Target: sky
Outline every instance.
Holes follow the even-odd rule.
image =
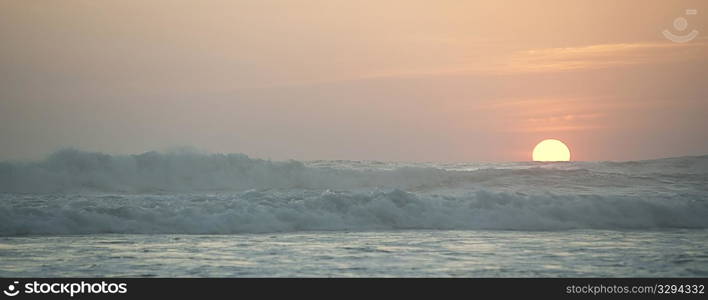
[[[256,158],[312,160],[325,159],[404,161],[530,161],[533,147],[544,138],[562,139],[571,150],[573,160],[633,160],[708,154],[708,1],[584,0],[497,1],[337,0],[290,0],[198,1],[166,0],[36,1],[0,0],[0,160],[38,159],[65,147],[119,154],[165,151],[186,146],[216,153],[243,153]],[[679,37],[696,30],[697,37],[681,43],[665,38],[664,29]]]

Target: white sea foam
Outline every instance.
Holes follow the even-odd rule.
[[[275,162],[253,159],[238,154],[222,155],[183,153],[115,156],[64,149],[39,163],[0,163],[0,235],[123,233],[250,233],[322,230],[458,229],[556,230],[584,228],[609,229],[708,228],[708,157],[692,157],[641,162],[540,164],[530,163],[483,164],[385,164],[370,162]]]
[[[671,199],[621,196],[524,195],[481,191],[455,196],[410,193],[399,190],[358,193],[335,191],[250,191],[229,195],[106,195],[102,196],[60,195],[3,196],[0,212],[0,235],[50,234],[129,233],[251,233],[315,230],[443,229],[555,230],[581,228],[607,229],[702,228],[708,228],[708,203],[687,197],[678,197]]]

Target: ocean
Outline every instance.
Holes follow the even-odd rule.
[[[0,277],[635,277],[659,277],[708,276],[708,156],[681,157],[642,161],[614,162],[411,163],[364,161],[274,161],[255,159],[239,154],[210,154],[187,152],[112,155],[63,149],[38,162],[0,162]]]

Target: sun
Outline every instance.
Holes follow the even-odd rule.
[[[561,141],[556,139],[546,139],[537,144],[533,150],[532,157],[533,161],[539,161],[543,162],[554,161],[570,161],[570,151],[568,147]]]

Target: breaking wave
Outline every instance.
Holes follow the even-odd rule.
[[[238,154],[164,153],[151,152],[138,155],[111,155],[62,149],[42,161],[21,163],[0,162],[0,236],[48,234],[139,233],[179,233],[212,234],[281,232],[312,230],[480,229],[523,230],[693,228],[708,228],[708,156],[679,158],[634,162],[586,162],[551,164],[524,163],[474,164],[409,164],[339,161],[302,162],[294,161],[276,162],[251,158]]]
[[[634,188],[659,184],[674,180],[683,183],[702,185],[708,181],[708,156],[638,162],[606,163],[574,163],[548,164],[526,163],[445,165],[441,164],[408,164],[380,166],[379,162],[331,162],[324,167],[297,161],[273,161],[250,158],[242,154],[165,153],[150,152],[137,155],[112,155],[67,149],[56,152],[43,161],[23,163],[0,162],[0,193],[108,192],[113,193],[193,192],[216,191],[237,191],[274,188],[283,189],[347,189],[366,188],[429,189],[477,184],[487,187],[531,186],[562,187],[627,187]]]
[[[443,170],[428,168],[403,168],[395,170],[375,170],[363,171],[346,169],[307,167],[304,163],[297,161],[276,162],[250,158],[242,154],[159,153],[151,152],[138,155],[117,156],[69,149],[56,152],[43,161],[30,163],[0,163],[0,192],[21,193],[73,192],[80,191],[121,192],[139,193],[146,192],[232,191],[250,189],[279,188],[333,188],[344,189],[348,188],[381,186],[396,187],[407,187],[441,181],[448,177]]]
[[[250,191],[229,195],[121,195],[85,196],[77,195],[11,196],[5,195],[0,206],[0,235],[124,233],[169,233],[214,234],[282,232],[313,230],[347,230],[450,229],[549,230],[584,229],[708,228],[708,202],[687,197],[679,197],[671,199],[622,196],[525,195],[479,191],[457,196],[411,193],[396,189],[388,191],[374,191],[363,193],[339,191]]]

